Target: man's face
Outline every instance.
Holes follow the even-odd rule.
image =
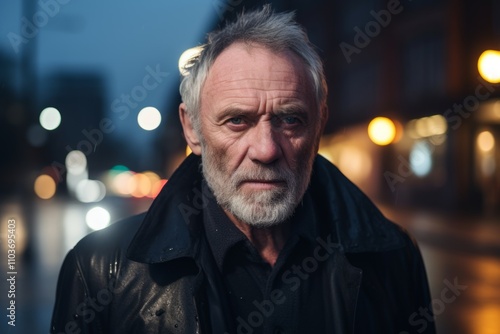
[[[277,54],[259,46],[235,43],[220,54],[210,70],[201,93],[200,119],[201,123],[201,152],[204,176],[223,209],[245,223],[255,226],[271,226],[285,221],[293,212],[308,186],[314,157],[317,151],[322,124],[320,114],[314,98],[311,79],[300,59],[290,52]]]

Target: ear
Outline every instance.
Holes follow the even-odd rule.
[[[194,129],[192,124],[191,119],[188,114],[186,105],[182,102],[179,106],[179,115],[184,134],[186,141],[193,153],[197,155],[201,155],[201,146],[200,141],[198,135]]]

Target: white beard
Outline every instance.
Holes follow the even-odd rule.
[[[288,168],[281,168],[276,165],[269,165],[255,164],[254,168],[246,170],[240,168],[231,175],[226,169],[224,163],[202,144],[202,164],[203,174],[209,186],[212,190],[219,205],[244,223],[257,227],[270,227],[284,222],[293,214],[296,207],[302,198],[308,186],[314,159],[314,155],[297,166],[297,171],[293,171]],[[241,183],[246,180],[277,180],[284,181],[284,186],[268,190],[244,191],[241,187]]]

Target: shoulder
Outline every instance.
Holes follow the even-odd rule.
[[[145,216],[145,212],[141,214],[132,216],[119,221],[101,230],[90,233],[79,241],[75,247],[76,251],[83,254],[112,251],[118,248],[126,248],[141,224]]]
[[[133,237],[141,224],[145,214],[132,216],[117,222],[104,229],[90,233],[79,241],[75,246],[71,252],[84,278],[89,275],[91,270],[93,276],[99,276],[106,277],[116,272],[117,268],[110,268],[110,266],[117,266],[124,261],[127,261],[126,256],[127,249]]]

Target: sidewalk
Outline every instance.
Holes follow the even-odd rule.
[[[500,334],[500,219],[479,217],[448,215],[419,211],[399,210],[383,206],[379,206],[386,216],[408,230],[416,239],[422,252],[428,275],[437,330],[441,334]]]

